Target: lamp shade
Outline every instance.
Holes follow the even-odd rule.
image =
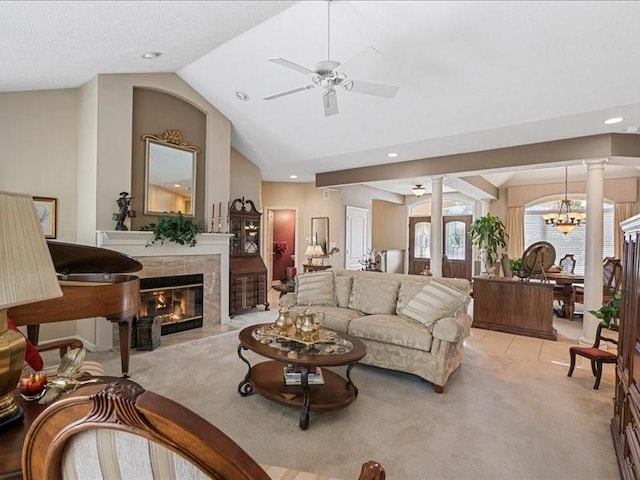
[[[32,197],[28,195],[5,192],[0,192],[0,310],[7,309],[13,306],[30,303],[62,296],[62,293]]]
[[[323,256],[324,254],[324,252],[321,246],[322,245],[315,245],[313,249],[313,255],[316,256]]]

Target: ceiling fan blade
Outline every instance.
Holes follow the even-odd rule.
[[[343,86],[346,90],[364,94],[373,95],[388,98],[393,98],[399,90],[399,87],[355,80],[350,80],[343,83]]]
[[[323,100],[325,117],[337,114],[338,110],[337,97],[335,89],[332,88],[324,91],[323,94]]]
[[[267,60],[288,68],[296,71],[306,75],[309,74],[315,74],[315,72],[306,67],[280,57],[274,57],[266,59]]]
[[[315,85],[314,84],[310,84],[305,86],[282,92],[268,96],[263,98],[263,100],[270,100],[284,96],[299,92],[310,89],[315,87]]]

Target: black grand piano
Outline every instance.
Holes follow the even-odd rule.
[[[63,294],[62,297],[14,307],[8,310],[8,316],[17,326],[27,326],[29,340],[36,345],[38,344],[39,324],[96,317],[104,317],[109,321],[118,323],[122,372],[123,376],[128,377],[130,346],[130,334],[132,318],[138,313],[140,298],[139,277],[125,274],[136,272],[142,269],[142,265],[132,257],[107,249],[59,242],[47,241]]]

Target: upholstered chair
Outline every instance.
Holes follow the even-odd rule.
[[[619,344],[616,338],[602,336],[602,329],[608,329],[612,331],[618,331],[617,324],[612,323],[607,327],[601,323],[597,328],[595,341],[593,346],[574,346],[570,347],[570,367],[567,376],[571,377],[574,371],[576,360],[576,356],[581,356],[590,360],[592,373],[595,377],[594,389],[598,389],[600,384],[603,368],[603,364],[608,363],[616,363],[617,359],[617,352],[602,349],[600,346],[601,342],[606,341],[615,345]]]
[[[85,385],[66,397],[52,404],[36,419],[27,433],[22,456],[23,476],[24,480],[75,479],[106,479],[117,478],[143,480],[147,479],[172,480],[226,479],[231,480],[330,480],[325,477],[278,467],[259,465],[238,445],[213,425],[191,411],[167,398],[144,389],[134,382],[120,378],[103,377],[106,383]],[[368,462],[363,465],[359,480],[384,480],[385,474],[381,466],[374,462]]]

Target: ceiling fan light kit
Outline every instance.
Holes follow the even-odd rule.
[[[327,0],[328,18],[327,49],[327,59],[316,63],[313,70],[286,59],[279,57],[268,58],[267,60],[308,76],[312,83],[308,85],[292,89],[264,97],[263,100],[271,100],[310,89],[318,86],[323,88],[323,103],[325,116],[330,116],[338,113],[337,97],[335,87],[340,86],[347,91],[387,98],[394,98],[400,87],[356,80],[348,79],[347,75],[337,68],[345,65],[330,59],[330,8],[331,0]],[[371,50],[380,54],[374,47],[367,47]]]

